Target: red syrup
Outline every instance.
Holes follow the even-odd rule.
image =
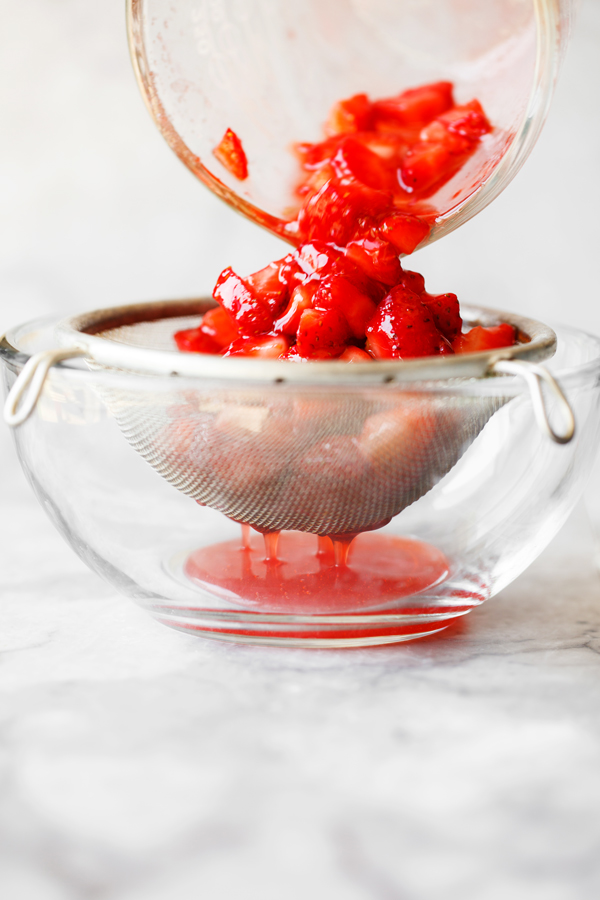
[[[355,614],[378,610],[388,614],[417,615],[438,614],[446,610],[412,604],[409,610],[404,600],[442,582],[449,575],[449,561],[442,552],[425,542],[393,535],[368,532],[354,536],[330,538],[289,531],[249,535],[246,525],[242,541],[233,540],[198,549],[188,557],[184,569],[186,576],[204,589],[231,602],[242,604],[264,613],[299,615],[322,615]]]

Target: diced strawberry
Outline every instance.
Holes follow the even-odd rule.
[[[257,297],[265,303],[273,317],[277,315],[288,298],[288,286],[281,276],[281,269],[288,257],[272,263],[252,274],[245,279],[246,284]]]
[[[309,361],[304,357],[300,356],[300,355],[295,344],[294,346],[290,347],[288,351],[279,357],[282,360],[293,362],[303,363],[307,363]]]
[[[373,357],[363,349],[352,345],[349,345],[338,359],[341,362],[352,363],[373,362]]]
[[[213,154],[217,159],[232,175],[239,180],[245,180],[248,176],[248,168],[246,155],[241,142],[235,132],[228,128],[218,146],[213,150]]]
[[[302,313],[298,330],[296,347],[300,356],[313,359],[321,359],[334,358],[343,352],[349,336],[349,328],[343,315],[335,309],[320,310],[308,309]]]
[[[491,126],[480,104],[476,99],[467,104],[454,107],[442,115],[438,119],[446,128],[449,132],[466,138],[470,141],[475,141],[483,135],[491,132]]]
[[[425,462],[423,451],[429,441],[436,439],[437,425],[433,404],[428,404],[426,400],[416,397],[412,401],[404,394],[404,402],[400,401],[398,405],[379,413],[369,416],[365,421],[359,440],[360,449],[368,460],[376,469],[382,466],[388,471],[392,458],[401,461],[414,476],[416,469]]]
[[[359,131],[369,130],[372,116],[372,106],[366,94],[358,94],[337,103],[332,108],[325,130],[331,135],[344,134]]]
[[[179,350],[183,352],[191,352],[200,353],[217,354],[221,352],[222,348],[215,340],[200,327],[188,329],[179,331],[174,334],[174,339]]]
[[[399,359],[433,355],[438,355],[442,346],[447,343],[434,324],[432,316],[417,296],[402,287],[395,287],[380,305],[366,330],[367,338],[366,348],[376,359],[389,358]]]
[[[302,244],[293,255],[294,263],[305,277],[309,278],[313,276],[330,274],[338,262],[344,259],[344,252],[331,244],[316,240],[309,243]]]
[[[299,284],[292,292],[288,305],[282,314],[275,322],[273,328],[275,332],[293,335],[297,333],[301,317],[304,311],[313,307],[313,296],[317,288],[316,282],[310,284]]]
[[[433,295],[423,292],[420,296],[421,301],[430,311],[437,329],[452,343],[462,329],[462,320],[460,313],[458,298],[454,293],[449,293],[438,295]]]
[[[289,344],[286,338],[282,335],[263,335],[255,337],[243,337],[233,341],[227,350],[223,355],[227,357],[238,356],[246,356],[276,359],[286,353],[289,348]]]
[[[389,168],[395,171],[399,166],[404,155],[409,145],[414,142],[414,135],[409,139],[404,139],[400,133],[385,131],[383,132],[370,132],[358,134],[354,137],[357,141],[361,141],[364,146],[386,163]]]
[[[512,346],[516,341],[516,331],[514,327],[506,322],[496,326],[487,327],[476,326],[464,334],[460,334],[454,341],[452,346],[455,353],[466,353],[486,351],[503,347]]]
[[[346,256],[354,263],[369,277],[390,286],[397,283],[401,275],[401,268],[397,252],[388,242],[376,239],[362,238],[364,239],[349,242],[346,247]]]
[[[403,188],[409,192],[422,192],[427,190],[437,183],[448,177],[454,169],[455,159],[445,142],[423,142],[415,143],[406,154],[400,172],[400,181]]]
[[[325,162],[331,160],[335,155],[343,136],[338,135],[317,143],[304,143],[296,144],[294,148],[301,161],[304,168],[310,171],[316,168],[320,168]]]
[[[371,298],[357,288],[353,283],[342,275],[321,279],[313,298],[313,308],[321,310],[335,310],[341,314],[347,323],[353,336],[359,340],[364,339],[366,326],[375,313],[376,305]]]
[[[428,235],[431,227],[423,220],[415,216],[404,214],[397,214],[388,217],[381,222],[378,229],[381,236],[387,241],[394,245],[398,252],[405,254],[411,254],[416,248]]]
[[[273,320],[267,305],[251,291],[247,284],[229,267],[222,272],[217,281],[213,294],[214,299],[232,316],[241,334],[248,336],[272,331]]]
[[[423,276],[419,273],[407,270],[403,270],[399,282],[406,288],[416,294],[421,295],[425,290],[425,281]]]
[[[427,123],[453,106],[453,85],[449,82],[439,82],[412,89],[407,90],[395,97],[373,102],[373,112],[376,122],[398,124],[404,126],[419,125]]]
[[[361,141],[351,138],[346,138],[340,145],[332,161],[332,165],[337,178],[343,183],[355,180],[371,188],[381,191],[392,191],[399,186],[395,170],[389,163],[371,150]]]
[[[317,194],[310,198],[301,210],[298,216],[299,234],[305,240],[322,240],[343,246],[352,238],[357,227],[357,221],[363,216],[378,216],[388,211],[392,205],[392,198],[390,194],[370,188],[358,183],[343,185],[330,181],[325,184]]]
[[[209,336],[223,349],[240,335],[230,315],[221,307],[208,310],[203,316],[200,328],[205,334]]]

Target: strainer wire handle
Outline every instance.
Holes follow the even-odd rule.
[[[491,371],[495,374],[514,375],[523,379],[529,388],[534,414],[537,422],[542,431],[553,441],[558,444],[568,444],[575,435],[575,420],[573,412],[567,399],[557,381],[544,366],[532,362],[521,360],[499,360],[492,364]],[[550,422],[545,399],[542,389],[542,385],[546,386],[557,401],[563,420],[561,432],[556,431]]]
[[[16,427],[24,423],[33,412],[40,396],[50,368],[59,362],[69,359],[85,355],[84,351],[72,348],[48,350],[38,353],[31,357],[26,364],[9,392],[4,407],[4,420],[11,427]]]

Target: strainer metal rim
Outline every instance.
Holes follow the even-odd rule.
[[[147,374],[193,377],[215,380],[275,383],[346,385],[354,384],[431,382],[467,378],[480,378],[490,375],[496,363],[501,360],[524,360],[535,362],[551,357],[556,349],[557,336],[550,327],[536,320],[504,311],[478,306],[463,306],[461,310],[464,319],[470,324],[491,325],[506,322],[515,326],[520,336],[528,340],[523,343],[490,351],[406,360],[381,360],[353,365],[342,364],[338,361],[313,361],[305,364],[245,357],[223,357],[210,354],[183,353],[177,350],[159,350],[130,345],[99,336],[102,332],[125,325],[200,314],[216,305],[211,298],[195,298],[187,300],[156,301],[99,309],[62,320],[56,327],[56,340],[62,348],[69,348],[101,365]]]

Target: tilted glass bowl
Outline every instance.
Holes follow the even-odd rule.
[[[565,446],[554,443],[538,428],[530,394],[521,379],[508,376],[409,383],[361,383],[358,364],[355,383],[287,385],[123,373],[90,369],[78,361],[52,367],[33,415],[14,432],[19,457],[33,488],[55,525],[87,564],[166,625],[218,639],[303,646],[357,646],[406,640],[435,632],[500,591],[531,563],[562,525],[577,500],[595,458],[600,428],[600,339],[569,328],[559,328],[557,353],[548,365],[568,397],[578,423],[575,438]],[[260,465],[261,436],[277,404],[290,402],[322,413],[319,439],[327,442],[331,404],[346,403],[359,410],[410,405],[430,409],[436,405],[488,404],[495,410],[459,459],[433,486],[376,534],[410,556],[411,549],[434,566],[428,583],[414,582],[414,589],[370,596],[356,587],[351,549],[347,570],[320,556],[317,536],[302,536],[313,566],[305,575],[317,590],[300,595],[298,578],[287,556],[294,549],[284,533],[276,566],[265,560],[261,535],[240,537],[240,526],[216,510],[200,505],[160,477],[127,442],[119,423],[119,397],[143,410],[160,395],[167,397],[176,423],[190,409],[247,429],[250,437],[246,476]],[[55,321],[28,323],[8,334],[0,346],[7,386],[11,386],[33,353],[55,346]],[[238,549],[227,578],[209,586],[202,572],[222,552],[224,545]],[[239,398],[231,416],[231,389],[236,388]],[[254,595],[237,588],[252,582]],[[363,411],[356,424],[365,431]]]
[[[322,127],[334,102],[361,92],[375,98],[392,96],[407,88],[441,80],[453,81],[457,103],[479,99],[494,128],[460,172],[434,194],[429,201],[439,213],[427,243],[453,230],[489,204],[514,177],[530,153],[544,123],[569,34],[574,0],[355,0],[178,0],[128,0],[129,43],[138,80],[146,104],[167,142],[189,169],[217,195],[254,221],[285,237],[284,223],[298,177],[297,163],[291,149],[294,142],[322,140]],[[212,153],[229,127],[241,138],[249,163],[249,177],[241,183],[217,161]]]

